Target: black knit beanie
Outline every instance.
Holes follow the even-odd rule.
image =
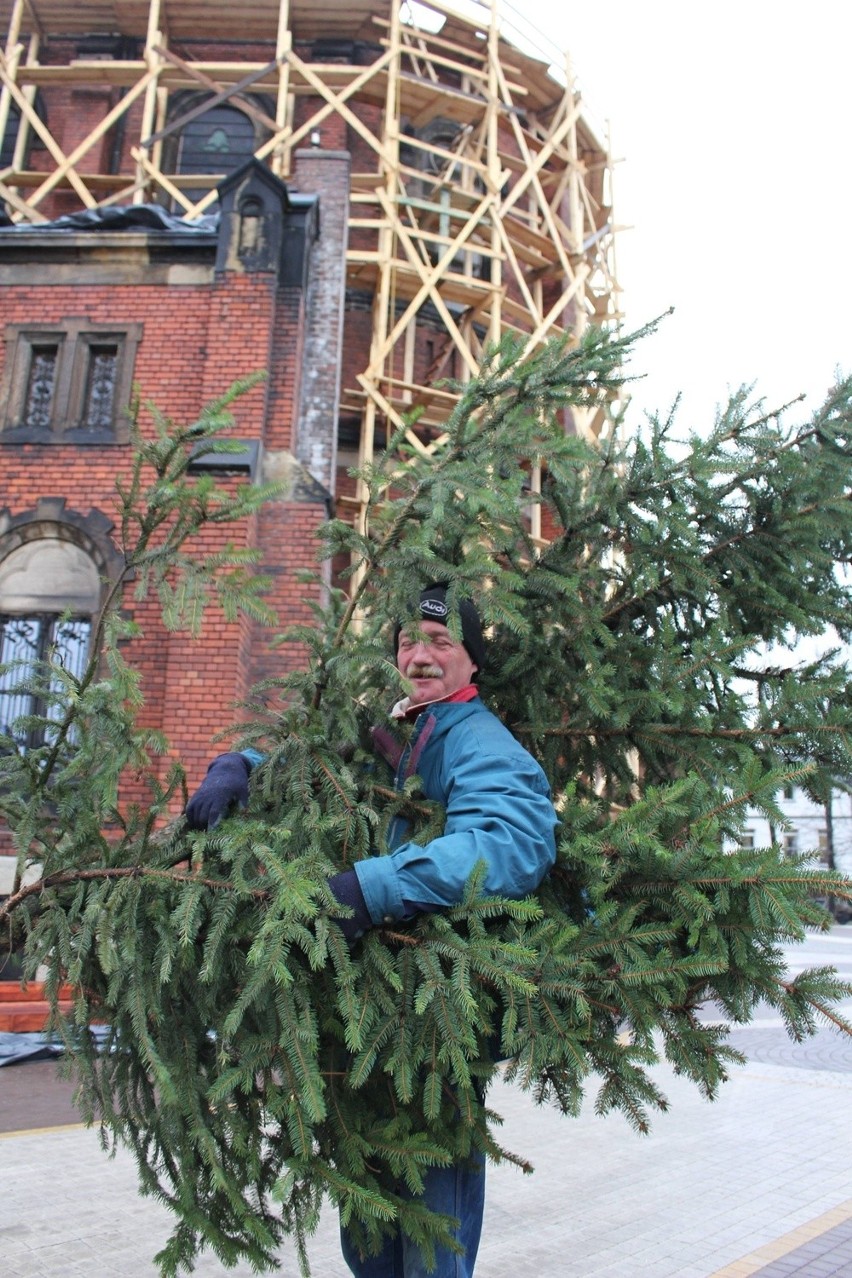
[[[458,604],[458,613],[461,626],[462,643],[471,659],[481,671],[484,667],[486,656],[486,645],[479,616],[473,604],[467,599],[461,599]],[[447,625],[450,610],[446,601],[447,583],[435,583],[422,590],[416,607],[422,619],[434,621]],[[394,633],[394,652],[397,653],[399,637],[402,629],[402,623],[397,623]]]

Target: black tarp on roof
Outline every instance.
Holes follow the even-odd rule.
[[[50,222],[38,223],[13,223],[0,204],[0,231],[11,232],[54,231],[58,232],[103,231],[159,231],[192,235],[208,235],[217,233],[219,222],[219,213],[204,214],[189,222],[171,213],[158,204],[140,204],[107,206],[64,215]]]

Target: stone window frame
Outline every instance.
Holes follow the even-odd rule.
[[[84,317],[67,317],[56,323],[9,324],[5,327],[6,359],[0,395],[0,444],[19,443],[68,443],[98,446],[127,443],[131,434],[127,410],[131,400],[135,362],[143,330],[142,323],[94,323]],[[90,428],[83,425],[89,367],[93,348],[114,344],[117,348],[117,366],[111,428]],[[46,345],[56,345],[58,349],[55,382],[51,402],[50,424],[47,428],[27,425],[23,420],[33,350]]]
[[[115,521],[106,514],[93,506],[85,515],[67,506],[65,497],[50,496],[39,498],[34,506],[14,515],[8,507],[0,507],[0,564],[15,550],[29,543],[44,540],[62,540],[75,544],[93,561],[101,583],[101,597],[95,615],[99,617],[108,592],[125,571],[125,558],[114,539]]]

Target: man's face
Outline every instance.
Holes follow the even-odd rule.
[[[417,704],[441,700],[470,683],[478,668],[461,642],[454,641],[445,625],[435,621],[424,620],[416,627],[404,627],[399,636],[397,663],[399,671],[412,685],[412,701]]]

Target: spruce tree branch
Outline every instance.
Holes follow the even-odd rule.
[[[27,898],[53,888],[69,886],[78,883],[102,880],[139,879],[155,879],[177,883],[199,884],[212,890],[235,892],[259,901],[270,899],[270,892],[265,889],[245,889],[228,880],[210,879],[191,872],[178,872],[150,867],[135,866],[131,867],[106,867],[95,869],[58,872],[19,889],[17,893],[9,896],[0,906],[0,925]]]
[[[402,812],[426,818],[431,818],[434,814],[428,803],[418,801],[402,794],[391,787],[371,783],[370,788],[371,792],[376,794],[383,798],[399,804]]]
[[[707,888],[724,886],[735,887],[759,887],[767,885],[802,888],[803,879],[801,874],[757,874],[741,876],[729,875],[701,875],[688,877],[684,882],[696,887]],[[833,878],[820,872],[813,881],[816,888],[830,890],[833,894],[852,901],[852,882],[843,878]],[[651,893],[670,888],[670,882],[662,880],[645,880],[630,883],[630,893],[641,896],[646,893]]]
[[[737,678],[760,684],[767,682],[782,682],[791,675],[796,674],[796,667],[764,667],[759,670],[744,668],[737,666],[731,666],[731,674]]]
[[[839,1030],[852,1038],[852,1025],[846,1019],[831,1011],[825,1004],[814,997],[803,993],[795,981],[789,982],[779,981],[778,986],[787,994],[793,997],[804,999],[810,1007],[828,1020]]]
[[[671,589],[674,584],[673,574],[669,573],[662,581],[646,590],[626,597],[614,607],[603,613],[601,619],[606,625],[616,620],[626,611],[636,606],[640,600],[657,600],[660,605],[671,601]],[[758,528],[753,525],[713,546],[701,556],[699,562],[703,564],[709,564],[717,557],[728,549],[746,543],[755,537],[766,536],[766,530]],[[793,512],[788,518],[790,522],[802,519],[822,509],[821,504],[816,502],[805,505]],[[852,501],[852,490],[842,495],[842,501]]]
[[[755,788],[743,791],[720,803],[702,814],[697,820],[693,817],[688,818],[679,833],[684,836],[697,824],[704,824],[723,814],[748,805],[760,795],[760,788]],[[790,780],[806,775],[813,770],[809,767],[804,767],[787,774]]]
[[[649,737],[693,737],[703,739],[714,739],[750,741],[767,737],[781,738],[808,735],[848,735],[849,727],[841,724],[820,724],[780,725],[758,728],[723,728],[705,729],[674,724],[642,725],[629,724],[616,728],[601,727],[574,728],[566,726],[542,728],[529,724],[513,725],[512,731],[519,735],[586,740]]]
[[[714,491],[714,495],[720,503],[733,492],[742,491],[750,480],[766,478],[767,457],[763,456],[756,459],[754,467],[738,472],[736,478],[728,484]],[[819,437],[822,432],[822,426],[816,426],[798,431],[790,438],[783,443],[779,443],[772,451],[773,459],[802,445],[810,438]],[[801,394],[780,408],[757,419],[744,422],[741,430],[736,432],[736,439],[742,434],[742,428],[752,430],[778,418],[786,410],[805,399],[805,395]],[[729,442],[725,437],[713,444]]]

